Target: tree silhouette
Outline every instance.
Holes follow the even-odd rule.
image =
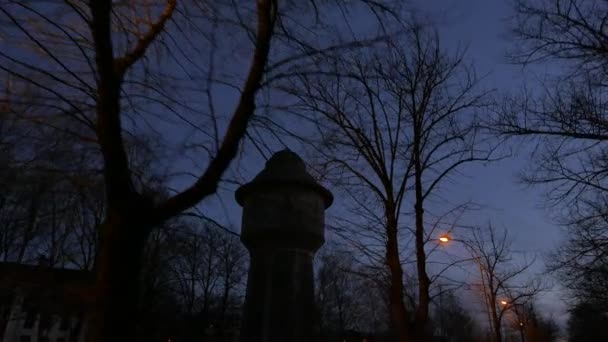
[[[584,301],[575,305],[570,311],[570,317],[568,321],[568,340],[572,342],[579,342],[596,341],[608,339],[608,334],[605,328],[608,323],[608,318],[606,315],[606,311],[598,307],[591,301]]]
[[[517,313],[519,309],[533,300],[544,288],[541,279],[525,279],[524,274],[534,263],[534,259],[529,260],[524,257],[524,261],[518,264],[512,261],[513,256],[512,241],[508,237],[506,230],[500,232],[491,226],[486,229],[474,229],[471,241],[464,245],[479,267],[480,277],[479,292],[482,297],[492,333],[492,341],[497,342],[503,341],[503,320],[509,312]]]
[[[366,45],[362,40],[336,40],[336,32],[321,13],[324,7],[345,9],[344,4],[267,0],[237,4],[231,1],[137,1],[121,2],[101,0],[88,2],[80,1],[45,2],[31,1],[7,2],[0,4],[1,26],[0,69],[14,82],[32,90],[35,96],[17,99],[17,103],[28,107],[19,120],[69,135],[78,140],[82,155],[92,155],[89,167],[102,174],[105,198],[103,219],[97,228],[98,244],[94,266],[96,277],[90,296],[95,304],[88,327],[90,341],[134,340],[139,292],[138,282],[142,269],[141,258],[148,236],[165,221],[191,208],[215,193],[222,178],[246,137],[247,128],[254,115],[260,89],[278,79],[289,77],[296,65],[309,65],[312,57]],[[160,197],[140,181],[127,147],[128,141],[148,135],[166,144],[166,155],[191,154],[194,172],[175,171],[181,175],[194,175],[189,184],[165,197]],[[374,13],[379,20],[392,9],[381,2],[362,0],[360,8]],[[233,104],[229,110],[219,112],[217,86],[232,94]],[[186,142],[175,142],[175,136],[166,128],[176,122],[173,129],[187,137],[197,136]],[[168,165],[172,163],[171,157],[164,157]],[[1,89],[3,93],[9,93],[8,86]],[[186,100],[204,98],[203,102]],[[155,160],[164,160],[160,153]]]
[[[607,166],[606,142],[608,138],[605,89],[607,79],[608,51],[606,47],[608,36],[605,27],[608,5],[605,1],[557,0],[522,1],[515,1],[516,14],[513,23],[513,34],[517,43],[511,54],[513,61],[523,65],[541,63],[558,71],[557,75],[548,76],[541,92],[530,92],[508,98],[498,109],[498,119],[491,124],[498,132],[507,136],[528,138],[535,143],[532,168],[525,173],[524,180],[530,184],[542,185],[547,191],[548,204],[556,208],[559,223],[567,227],[567,238],[562,247],[552,255],[550,267],[579,300],[584,302],[589,298],[598,298],[600,302],[605,302],[607,234],[606,218],[607,208]]]
[[[483,143],[477,128],[476,110],[482,106],[487,93],[480,89],[474,73],[465,62],[462,51],[452,55],[443,51],[438,38],[430,28],[414,23],[407,26],[402,39],[395,39],[378,49],[368,49],[362,53],[347,54],[321,64],[325,71],[317,75],[304,75],[283,86],[286,91],[297,98],[290,111],[315,128],[314,135],[305,141],[314,148],[313,156],[321,174],[343,192],[351,205],[348,215],[336,219],[335,228],[375,265],[386,265],[390,279],[389,295],[392,327],[401,340],[428,338],[428,323],[432,277],[428,273],[426,244],[431,239],[433,227],[428,227],[425,203],[458,168],[467,163],[491,161],[493,148]],[[414,241],[415,275],[407,277],[418,280],[414,309],[408,309],[405,299],[402,237]],[[405,224],[408,204],[414,206],[412,229]]]

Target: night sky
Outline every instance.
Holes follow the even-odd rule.
[[[468,164],[441,186],[439,200],[429,203],[429,211],[447,209],[444,205],[455,205],[469,201],[480,206],[477,210],[467,212],[458,222],[459,225],[480,226],[491,224],[500,229],[507,229],[514,242],[513,247],[518,253],[513,263],[523,262],[525,257],[537,257],[536,264],[527,272],[526,277],[534,277],[546,274],[544,262],[548,259],[548,254],[556,249],[563,236],[561,227],[551,217],[551,208],[546,208],[543,196],[545,188],[525,186],[517,175],[531,166],[529,142],[514,140],[504,146],[502,153],[510,153],[511,157],[487,165],[477,164]],[[434,25],[438,29],[441,45],[448,50],[456,50],[466,45],[467,51],[465,60],[474,66],[479,77],[483,77],[482,88],[495,90],[494,95],[498,100],[501,95],[520,91],[524,86],[534,89],[551,68],[542,65],[523,66],[508,64],[507,53],[516,43],[509,35],[511,9],[509,0],[410,0],[410,7],[417,12],[417,17]],[[269,153],[260,154],[250,143],[245,143],[245,153],[237,159],[225,177],[236,182],[224,182],[216,195],[203,201],[197,208],[219,222],[226,223],[235,233],[240,231],[241,209],[233,198],[237,184],[249,181],[263,168],[265,159],[269,157]],[[182,143],[193,131],[172,127],[165,122],[156,122],[153,126],[166,146],[174,146],[175,150],[168,149],[164,155],[168,173],[187,170],[190,175],[173,177],[170,186],[175,190],[182,190],[193,181],[192,174],[198,174],[206,165],[207,159],[189,158],[201,151],[195,151],[187,157],[181,152]],[[547,283],[553,286],[540,294],[537,301],[539,312],[546,317],[552,316],[563,326],[566,319],[566,294],[554,279],[547,277]],[[239,95],[233,89],[217,86],[213,90],[216,110],[229,116]],[[245,53],[227,49],[230,56],[219,55],[214,58],[221,62],[218,68],[235,69],[237,73],[248,66],[249,56]],[[441,246],[440,253],[462,259],[469,257],[462,248]],[[287,147],[299,153],[306,159],[305,147],[293,142],[286,147],[274,142],[269,142],[272,148],[277,150]],[[206,110],[200,94],[191,95],[191,106],[197,110]],[[480,306],[465,299],[464,304],[479,315],[481,324],[485,323]],[[338,196],[327,213],[329,217],[342,213]],[[471,280],[476,275],[462,273],[463,280]],[[474,298],[473,294],[462,290],[463,298]],[[201,127],[206,127],[207,121],[195,122]],[[0,49],[5,46],[0,38]],[[452,233],[458,238],[459,230]],[[333,238],[329,231],[329,241]]]
[[[543,189],[538,187],[530,188],[519,181],[518,174],[531,165],[530,152],[525,142],[512,141],[505,147],[511,150],[512,157],[488,165],[470,164],[462,168],[452,181],[443,185],[441,197],[454,204],[470,201],[480,205],[479,209],[468,213],[460,220],[460,224],[484,226],[491,222],[496,227],[508,230],[510,237],[514,240],[513,249],[528,257],[537,256],[537,261],[527,276],[534,277],[545,272],[544,262],[547,254],[556,248],[562,235],[561,229],[551,218],[551,211],[544,207]],[[521,66],[509,64],[506,55],[515,42],[509,38],[509,18],[511,11],[508,1],[469,0],[465,1],[453,0],[429,1],[417,0],[411,2],[411,7],[419,11],[418,16],[436,25],[440,36],[440,43],[448,50],[467,46],[467,60],[473,64],[478,75],[484,78],[482,85],[486,89],[495,89],[495,96],[520,90],[523,86],[532,87],[542,78],[547,70],[545,66]],[[227,222],[234,231],[240,231],[240,210],[234,198],[235,185],[225,184],[214,198],[206,200],[199,206],[203,211],[221,222]],[[565,293],[559,289],[555,281],[548,277],[548,283],[555,285],[538,296],[538,307],[544,316],[552,316],[563,324],[566,317]],[[249,146],[247,156],[239,160],[228,176],[242,182],[250,180],[261,170],[268,155],[262,156]],[[223,93],[218,89],[218,106],[229,112],[236,94]],[[443,251],[455,257],[466,258],[465,252],[458,247],[451,251]],[[327,214],[336,215],[340,210],[339,197]],[[287,147],[305,156],[301,145],[295,143]],[[178,181],[174,184],[179,188],[182,182]],[[284,146],[275,145],[277,150]],[[474,306],[470,309],[480,309]]]
[[[539,187],[530,187],[521,183],[518,175],[528,167],[532,166],[530,162],[530,149],[526,147],[529,142],[514,141],[509,144],[512,157],[488,165],[472,164],[460,170],[465,177],[459,177],[449,186],[444,188],[447,196],[457,202],[470,200],[484,207],[468,214],[467,221],[474,224],[484,225],[490,222],[499,228],[506,228],[514,241],[513,249],[538,257],[536,265],[529,271],[544,273],[544,262],[547,258],[546,254],[554,250],[562,237],[562,230],[551,218],[551,209],[546,207],[543,196],[543,189]],[[486,89],[495,89],[497,97],[505,93],[517,93],[523,86],[535,87],[548,71],[545,66],[535,65],[523,67],[509,63],[506,56],[515,42],[510,38],[509,31],[511,8],[508,0],[493,1],[475,0],[460,1],[456,0],[436,1],[412,1],[414,7],[421,9],[421,15],[437,25],[443,45],[450,49],[464,45],[468,47],[468,56],[480,76],[486,75],[484,82]],[[562,324],[565,316],[564,294],[556,286],[540,295],[538,300],[541,311],[548,316],[553,314]],[[549,283],[556,283],[550,279]]]

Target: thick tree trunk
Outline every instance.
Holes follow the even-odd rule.
[[[221,304],[221,320],[220,325],[218,331],[220,341],[227,341],[227,331],[228,327],[227,320],[227,314],[226,316],[227,310],[228,302],[230,294],[230,287],[228,284],[228,279],[231,272],[225,272],[226,279],[224,285]]]
[[[129,68],[143,58],[149,46],[162,31],[165,24],[171,17],[177,1],[169,0],[161,16],[127,53],[119,57],[115,56],[112,35],[113,0],[90,0],[89,4],[91,16],[90,25],[94,45],[97,80],[96,108],[96,132],[104,162],[104,175],[108,212],[106,220],[100,229],[100,244],[95,266],[96,282],[93,295],[95,304],[91,317],[87,336],[89,341],[136,341],[137,314],[142,256],[147,236],[152,226],[162,222],[191,207],[216,191],[218,182],[237,153],[240,141],[245,135],[248,123],[255,111],[255,99],[265,72],[277,11],[272,0],[257,0],[258,18],[257,38],[252,63],[237,106],[216,155],[198,180],[190,187],[153,209],[145,199],[138,195],[133,183],[129,162],[122,137],[121,104],[122,81]]]
[[[494,330],[494,334],[495,342],[502,342],[502,336],[500,326],[500,324],[495,323]]]
[[[88,322],[87,333],[87,341],[91,342],[122,341],[137,341],[138,314],[140,277],[142,268],[142,257],[146,239],[146,228],[130,217],[115,214],[109,217],[101,227],[99,249],[95,265],[96,281],[94,289],[94,306]],[[136,214],[130,214],[131,217],[136,218]]]
[[[429,292],[430,282],[426,270],[426,254],[424,249],[425,241],[423,219],[423,209],[421,204],[416,204],[416,232],[415,236],[417,273],[418,273],[418,284],[419,300],[415,320],[415,327],[417,340],[424,341],[427,337],[427,326],[429,311],[430,297]]]
[[[502,342],[501,323],[501,321],[496,312],[496,297],[492,296],[490,306],[492,313],[492,318],[494,337],[494,342]]]
[[[403,342],[412,341],[410,327],[410,322],[403,298],[404,293],[403,282],[403,272],[399,255],[397,229],[397,223],[392,212],[391,208],[387,208],[387,239],[386,260],[390,273],[389,307],[390,321],[392,330],[397,336],[399,342]]]
[[[415,183],[415,234],[416,260],[418,279],[418,307],[416,312],[415,323],[416,339],[423,342],[429,338],[427,325],[429,312],[430,297],[429,293],[430,283],[426,269],[425,235],[424,222],[424,205],[423,207],[424,198],[422,186],[422,179],[421,142],[420,129],[416,128],[414,140],[414,161]]]

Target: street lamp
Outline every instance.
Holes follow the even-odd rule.
[[[488,316],[488,324],[491,328],[493,325],[493,321],[490,312],[491,311],[490,302],[491,301],[490,296],[487,291],[485,281],[484,268],[482,264],[481,256],[473,254],[474,247],[465,240],[452,239],[452,237],[446,233],[438,237],[439,243],[446,244],[451,241],[461,242],[470,252],[472,255],[472,260],[475,260],[479,268],[480,278],[482,286],[483,295],[484,303],[486,307],[486,311]],[[503,300],[504,304],[502,305],[507,305],[507,302]]]
[[[479,267],[480,277],[482,286],[483,294],[488,316],[488,323],[491,328],[494,324],[489,312],[496,306],[494,305],[490,306],[490,302],[496,303],[497,298],[495,296],[491,298],[487,291],[485,282],[484,269],[482,265],[481,257],[479,254],[475,255],[473,251],[475,250],[475,246],[469,244],[466,240],[462,240],[454,239],[449,234],[445,233],[445,234],[439,236],[438,241],[443,244],[446,244],[451,241],[461,242],[471,253],[474,259]],[[498,303],[504,307],[502,310],[505,311],[514,307],[519,304],[511,302],[505,299],[501,299]],[[522,341],[524,341],[523,332],[524,326],[523,322],[519,321],[520,331],[522,335]],[[500,320],[498,324],[501,324]]]

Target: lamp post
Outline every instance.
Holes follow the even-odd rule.
[[[519,311],[518,307],[523,307],[522,303],[508,302],[502,299],[501,303],[504,307],[505,305],[505,310],[512,308],[512,312],[515,314],[516,324],[517,330],[519,331],[521,342],[526,342],[525,335],[526,324],[524,324],[524,315],[526,314]]]
[[[469,249],[472,257],[471,259],[475,261],[478,265],[481,282],[482,289],[483,293],[484,303],[486,310],[489,327],[490,329],[494,330],[494,326],[495,324],[490,312],[494,310],[495,305],[490,305],[493,300],[487,292],[485,281],[484,272],[484,268],[481,261],[481,257],[473,253],[474,248],[467,241],[463,240],[453,239],[449,234],[442,234],[438,239],[440,243],[445,245],[451,241],[462,243],[465,247]],[[508,303],[502,299],[501,304],[505,305]]]

